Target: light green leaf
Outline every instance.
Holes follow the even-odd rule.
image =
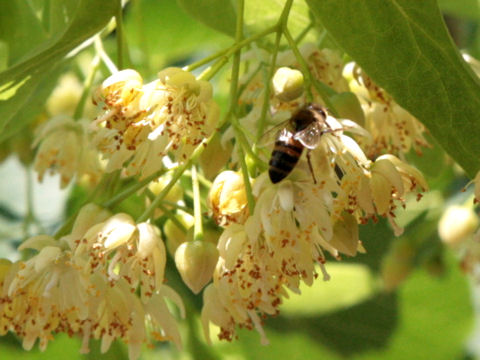
[[[424,123],[441,146],[473,177],[480,168],[480,81],[464,61],[450,38],[435,0],[325,0],[319,1],[307,0],[312,11],[342,48],[381,86],[391,93],[397,102]]]
[[[104,1],[100,7],[96,0],[80,0],[72,13],[63,15],[68,19],[63,30],[47,40],[43,42],[23,56],[16,64],[0,74],[0,129],[4,140],[11,132],[4,132],[5,127],[14,119],[16,123],[8,126],[18,129],[32,119],[25,116],[16,117],[22,113],[24,106],[28,106],[37,89],[42,90],[37,87],[49,72],[57,66],[69,52],[103,28],[115,13],[119,2],[115,0]],[[56,11],[65,11],[65,7],[59,7]]]
[[[169,64],[176,63],[192,56],[192,54],[215,52],[224,47],[231,45],[232,41],[230,37],[194,20],[180,8],[176,1],[160,1],[136,0],[124,17],[127,38],[132,54],[144,55],[137,63],[147,65],[147,70],[139,69],[142,74],[149,72],[155,74],[163,67]],[[161,20],[158,19],[161,13]]]
[[[441,10],[445,13],[459,17],[468,19],[479,20],[480,18],[480,6],[478,0],[438,0],[438,4]]]
[[[189,14],[198,21],[216,30],[231,36],[235,35],[236,13],[233,4],[230,0],[177,0],[178,4]]]
[[[0,22],[0,39],[8,45],[8,64],[14,64],[24,55],[33,48],[47,38],[47,36],[41,24],[40,20],[36,15],[33,8],[30,5],[28,1],[1,1]]]
[[[381,293],[354,306],[321,316],[289,313],[286,317],[282,312],[279,317],[265,320],[265,330],[270,342],[268,346],[260,345],[259,334],[242,330],[239,341],[227,344],[223,343],[215,345],[225,354],[229,354],[241,359],[303,359],[307,358],[329,360],[353,359],[360,360],[377,360],[430,359],[442,360],[459,359],[465,345],[465,340],[471,330],[473,317],[468,282],[459,269],[456,260],[449,256],[449,273],[442,278],[433,278],[422,270],[415,271],[397,293],[387,294]],[[327,291],[322,281],[317,281],[313,286],[313,290],[336,296]],[[294,295],[291,301],[303,302],[302,296]],[[344,289],[348,292],[355,289]]]
[[[251,35],[276,24],[278,21],[284,7],[286,1],[270,0],[259,1],[255,0],[246,0],[244,20],[249,34]],[[288,25],[289,29],[294,36],[298,35],[303,29],[307,27],[310,22],[308,7],[304,0],[298,0],[293,2],[292,6],[289,13]]]
[[[232,36],[235,34],[236,14],[236,10],[232,4],[235,3],[227,0],[210,0],[206,1],[198,0],[177,0],[180,5],[193,17],[206,25]],[[285,0],[264,0],[260,1],[256,0],[245,0],[244,21],[246,35],[252,35],[271,26],[275,25],[278,21],[285,4]],[[288,27],[294,36],[299,34],[303,29],[307,27],[310,21],[309,14],[309,10],[304,0],[297,0],[293,2],[289,15]]]

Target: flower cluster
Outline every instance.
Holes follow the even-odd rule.
[[[137,224],[126,214],[110,215],[107,211],[90,204],[81,209],[70,234],[58,240],[46,235],[33,237],[22,244],[21,249],[33,249],[39,252],[28,260],[14,263],[3,262],[0,269],[0,335],[10,330],[23,338],[24,349],[30,349],[38,338],[40,348],[44,350],[55,333],[64,332],[70,335],[77,334],[83,338],[82,352],[88,352],[89,339],[101,339],[101,351],[106,352],[114,339],[121,339],[129,344],[129,359],[138,359],[142,345],[150,338],[172,341],[180,347],[180,336],[176,326],[176,321],[167,307],[165,299],[169,298],[183,311],[181,299],[172,289],[163,284],[166,253],[158,228],[146,223]],[[149,335],[146,327],[149,322]]]
[[[288,290],[298,293],[301,281],[310,286],[317,276],[316,265],[320,267],[324,280],[329,278],[325,265],[327,252],[338,260],[342,254],[353,256],[364,248],[358,237],[358,225],[381,216],[388,217],[398,235],[402,230],[394,222],[396,207],[405,205],[406,193],[423,191],[428,188],[422,175],[415,169],[391,154],[382,156],[371,162],[354,139],[344,134],[344,129],[364,135],[364,130],[347,120],[341,123],[329,115],[325,121],[332,131],[323,134],[318,144],[310,153],[312,170],[305,159],[301,159],[291,175],[277,184],[272,184],[265,172],[256,178],[253,185],[253,194],[256,200],[254,212],[248,218],[235,216],[246,202],[245,194],[237,189],[238,175],[233,172],[223,172],[215,180],[210,193],[212,210],[216,219],[229,219],[220,223],[225,229],[219,240],[218,247],[220,256],[213,277],[213,283],[205,290],[202,317],[205,333],[209,336],[209,322],[213,323],[220,327],[219,338],[229,340],[235,337],[236,327],[255,328],[261,333],[263,343],[267,342],[261,326],[262,315],[275,315],[284,298],[288,296]],[[228,201],[222,199],[223,193],[221,189],[235,189],[228,192]],[[315,173],[315,182],[310,172]]]
[[[178,162],[184,162],[199,144],[212,133],[218,120],[219,110],[212,98],[212,89],[209,82],[198,80],[191,74],[178,68],[167,68],[158,73],[158,79],[146,84],[138,73],[133,70],[123,70],[106,79],[93,100],[103,104],[104,113],[94,121],[94,141],[98,149],[108,161],[106,171],[108,172],[126,167],[126,175],[140,174],[145,177],[161,169],[163,158],[169,154]]]
[[[218,136],[213,136],[220,110],[212,99],[212,85],[179,68],[168,68],[160,72],[157,79],[147,84],[135,70],[123,70],[106,79],[94,95],[94,102],[102,107],[102,113],[89,126],[94,146],[106,161],[106,173],[121,169],[124,175],[143,178],[169,167],[154,183],[142,183],[147,209],[140,218],[168,217],[162,226],[167,246],[184,283],[197,294],[211,281],[203,293],[202,323],[208,340],[211,322],[218,326],[220,339],[233,340],[238,328],[256,329],[267,343],[262,327],[262,317],[276,314],[289,292],[300,293],[300,284],[312,285],[319,274],[328,281],[327,259],[353,255],[366,250],[359,238],[359,225],[386,217],[398,236],[403,230],[395,223],[395,210],[406,205],[406,195],[415,192],[418,199],[428,187],[421,173],[404,161],[404,152],[427,145],[423,137],[424,128],[356,66],[352,68],[348,80],[340,54],[307,43],[299,50],[306,62],[300,61],[291,50],[278,54],[274,79],[264,79],[256,66],[249,67],[233,114],[244,116]],[[107,350],[114,339],[128,342],[131,360],[138,358],[141,345],[150,339],[169,340],[180,346],[180,338],[175,319],[166,307],[165,298],[171,299],[183,311],[180,297],[164,283],[166,252],[159,229],[149,223],[136,224],[130,216],[122,213],[113,215],[93,205],[88,205],[80,211],[71,233],[57,240],[49,236],[34,237],[21,246],[37,250],[38,254],[25,261],[0,264],[0,335],[10,330],[24,338],[24,348],[31,348],[37,338],[43,350],[56,331],[80,335],[84,340],[83,350],[87,352],[89,339],[101,339],[103,352]],[[39,136],[38,170],[41,177],[48,168],[59,168],[63,184],[67,184],[74,174],[83,175],[82,164],[98,156],[89,146],[85,123],[62,118],[48,123]],[[276,142],[276,152],[286,152],[285,160],[269,164],[271,172],[277,165],[286,177],[272,183],[267,166],[269,151],[259,144],[252,146],[269,124],[278,124],[291,133],[290,143]],[[323,106],[334,98],[346,94],[355,99],[362,121],[334,118]],[[185,164],[194,151],[199,164],[191,190],[182,187],[187,171]],[[332,93],[331,99],[325,99],[319,88],[304,89],[305,75]],[[206,202],[210,212],[202,214],[201,187],[210,189]],[[293,123],[300,110],[307,119],[298,127]],[[239,158],[234,146],[243,148],[250,159]],[[200,145],[210,137],[206,150]],[[213,222],[205,222],[203,216],[210,216]],[[361,104],[350,90],[361,96]],[[241,132],[241,141],[232,141]],[[66,164],[77,156],[77,162]],[[160,201],[159,209],[152,208]]]

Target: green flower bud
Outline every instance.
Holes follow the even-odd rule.
[[[304,81],[303,74],[299,70],[293,69],[286,67],[280,67],[275,73],[272,80],[273,87],[274,93],[277,98],[282,101],[291,101],[299,97],[303,92],[303,87]]]
[[[447,208],[447,209],[442,216],[439,222],[438,228],[439,236],[443,242],[451,246],[455,246],[463,242],[471,236],[479,225],[479,220],[472,208],[465,206],[458,206],[454,205]]]
[[[334,226],[332,239],[328,242],[335,248],[340,252],[349,256],[355,256],[359,247],[359,235],[358,224],[354,216],[348,213],[342,213],[343,221],[337,221]]]
[[[330,99],[333,105],[337,111],[340,118],[348,119],[353,121],[359,125],[363,127],[365,123],[365,115],[362,108],[360,103],[357,97],[354,93],[350,92],[344,92],[333,95]]]
[[[182,244],[178,247],[175,253],[175,262],[178,270],[185,284],[197,295],[211,279],[218,260],[218,250],[213,243],[202,241],[190,241]]]
[[[166,243],[167,249],[170,255],[174,258],[175,252],[180,245],[189,239],[188,236],[188,232],[186,233],[181,229],[169,218],[165,223],[163,228],[163,232],[166,238]],[[193,229],[194,219],[190,214],[181,211],[174,217],[187,229]]]
[[[222,144],[220,134],[216,134],[202,153],[199,162],[204,174],[207,179],[212,179],[218,174],[220,170],[224,168],[231,155],[233,147],[232,142],[227,142],[224,144]]]
[[[407,277],[413,269],[414,264],[415,250],[414,246],[406,238],[399,238],[394,243],[388,254],[382,259],[381,270],[381,275],[384,285],[385,290],[392,291],[400,285]]]

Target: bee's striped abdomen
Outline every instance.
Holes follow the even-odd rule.
[[[272,183],[277,183],[284,179],[293,169],[297,163],[302,153],[304,147],[300,142],[294,139],[292,133],[288,132],[285,136],[280,137],[275,143],[269,163],[269,176]]]

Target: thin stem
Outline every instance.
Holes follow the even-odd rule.
[[[169,206],[178,210],[181,210],[191,215],[193,215],[191,212],[191,208],[190,208],[186,206],[180,205],[176,203],[167,200],[163,200],[163,202],[164,204]]]
[[[276,31],[277,27],[276,25],[268,28],[263,31],[241,41],[237,42],[229,48],[222,50],[203,59],[184,67],[183,70],[188,71],[192,71],[220,57],[224,56],[228,58],[234,53],[243,47],[271,33]]]
[[[186,163],[177,167],[170,181],[155,198],[150,205],[144,212],[137,220],[137,222],[142,222],[149,218],[154,211],[163,200],[168,193],[171,189],[177,182],[186,170],[197,160],[213,137],[213,133],[207,140],[198,145],[189,159]]]
[[[249,143],[247,138],[242,130],[242,129],[238,121],[232,121],[232,126],[234,127],[236,140],[238,141],[243,150],[244,151],[255,161],[255,165],[259,167],[261,170],[265,170],[267,168],[266,164],[258,155],[252,148]]]
[[[129,186],[121,192],[116,195],[101,205],[102,207],[107,208],[112,208],[127,198],[131,195],[139,190],[150,182],[159,177],[163,173],[163,169],[146,178]],[[111,180],[112,174],[105,174],[101,181],[84,202],[86,204],[93,201],[97,196],[100,190]],[[72,214],[64,223],[61,228],[56,231],[54,235],[57,239],[69,232],[78,214]]]
[[[101,38],[97,35],[95,38],[94,43],[95,49],[97,53],[100,57],[102,61],[106,66],[112,75],[113,74],[119,71],[118,70],[118,69],[114,63],[105,51]]]
[[[257,67],[250,75],[244,83],[240,85],[239,89],[238,90],[238,95],[236,95],[240,98],[243,93],[246,89],[250,83],[255,77],[257,75],[264,65],[265,64],[261,62]]]
[[[233,61],[230,91],[230,96],[232,107],[231,116],[231,120],[234,127],[235,133],[237,140],[244,136],[239,125],[236,112],[236,108],[238,100],[237,95],[239,75],[241,49],[239,49],[234,53]],[[238,146],[238,153],[242,171],[249,209],[252,214],[255,204],[251,187],[249,175],[242,146]],[[241,42],[243,35],[243,24],[244,4],[244,0],[237,0],[237,18],[235,39],[237,43]]]
[[[89,98],[90,92],[95,76],[100,64],[100,58],[97,54],[93,59],[90,65],[89,72],[87,76],[84,81],[82,94],[74,113],[74,119],[80,119],[83,115],[83,113],[87,99]]]
[[[201,205],[200,190],[199,180],[198,179],[196,166],[194,165],[191,170],[192,178],[193,197],[194,203],[194,241],[203,241],[204,236],[203,232],[202,215]]]
[[[124,30],[123,21],[123,15],[122,0],[118,0],[119,3],[117,12],[115,16],[116,25],[117,55],[117,63],[119,69],[124,69],[125,62],[129,65],[131,62]]]
[[[188,230],[183,223],[180,222],[175,214],[170,211],[167,207],[162,204],[159,204],[158,207],[167,217],[167,218],[171,220],[173,224],[179,228],[183,233],[187,233]],[[150,200],[154,200],[155,196],[155,195],[151,190],[147,188],[145,191],[146,195],[148,196]],[[164,201],[165,205],[168,202]]]
[[[212,185],[212,182],[206,178],[200,173],[197,172],[197,176],[200,184],[204,186],[205,188],[210,189]],[[185,175],[190,176],[192,176],[192,172],[188,170],[186,172],[185,170]]]
[[[250,179],[247,166],[243,152],[241,147],[239,145],[238,150],[238,155],[241,168],[243,177],[247,200],[250,215],[254,213],[255,204],[255,200],[253,195],[252,188],[250,181]]]
[[[31,167],[25,167],[26,191],[26,213],[24,218],[23,227],[23,235],[26,239],[30,234],[30,227],[33,223],[37,226],[37,230],[44,232],[42,227],[35,217],[33,195],[33,187]]]
[[[304,76],[307,101],[312,103],[313,97],[311,90],[311,86],[313,86],[334,116],[338,116],[338,113],[335,108],[333,104],[330,100],[330,95],[325,87],[321,86],[319,82],[313,78],[307,63],[301,54],[289,30],[285,26],[284,30],[284,34],[301,67]]]
[[[165,170],[160,170],[147,177],[140,181],[136,182],[125,189],[104,203],[102,207],[111,208],[115,206],[148,184],[152,181],[158,178]]]
[[[308,33],[313,27],[313,23],[311,21],[306,28],[296,37],[295,41],[297,44],[301,42]]]
[[[204,70],[197,78],[199,80],[205,80],[207,81],[211,79],[228,61],[228,56],[223,56],[225,57],[222,57],[218,60],[211,66]]]
[[[270,66],[265,83],[264,92],[264,96],[263,101],[260,118],[257,124],[257,130],[256,139],[258,143],[265,130],[265,126],[267,114],[269,108],[270,96],[270,81],[273,77],[275,71],[276,65],[276,60],[280,44],[281,37],[282,33],[280,26],[278,31],[277,31],[274,49],[272,55]]]
[[[293,1],[294,0],[288,0],[285,4],[280,17],[276,26],[277,30],[275,44],[265,85],[264,96],[261,112],[260,118],[258,122],[256,138],[257,142],[259,141],[265,130],[266,116],[268,111],[270,98],[270,82],[274,75],[276,68],[276,63],[277,55],[279,50],[280,42],[283,30],[286,29],[289,14]]]

